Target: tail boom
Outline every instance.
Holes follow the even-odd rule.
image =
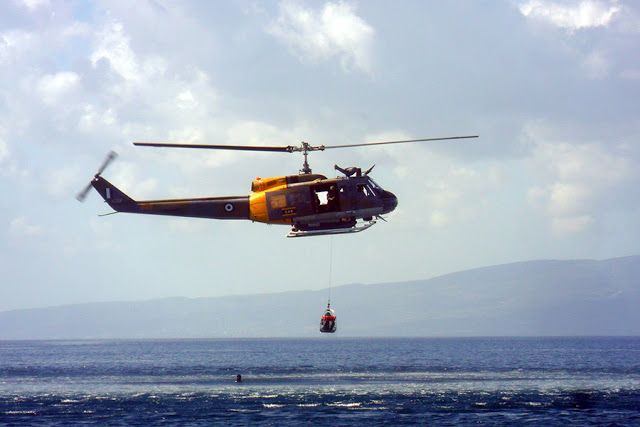
[[[205,218],[214,219],[249,219],[249,196],[217,197],[184,199],[135,201],[98,174],[91,183],[109,206],[119,212],[172,216]]]

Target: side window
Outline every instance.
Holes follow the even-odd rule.
[[[283,208],[287,206],[286,202],[286,198],[284,194],[280,194],[282,195],[276,195],[272,196],[270,202],[272,210],[273,209],[279,209]]]

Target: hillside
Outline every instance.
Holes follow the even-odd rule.
[[[369,285],[351,284],[332,288],[332,307],[338,312],[338,336],[431,336],[640,335],[640,255],[606,260],[534,261],[487,267],[454,273],[426,280]],[[0,312],[0,339],[109,338],[284,337],[319,336],[318,322],[326,303],[327,290],[196,299],[174,298],[137,302],[95,303]]]

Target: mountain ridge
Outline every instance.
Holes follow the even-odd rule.
[[[473,336],[640,335],[640,255],[602,260],[534,260],[483,267],[447,274],[427,279],[366,285],[357,283],[331,287],[332,305],[338,316],[338,336]],[[199,298],[171,297],[141,301],[98,302],[0,312],[0,339],[183,338],[236,337],[317,337],[319,318],[326,303],[327,289]]]

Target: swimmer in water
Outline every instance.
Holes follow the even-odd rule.
[[[237,374],[236,381],[236,383],[241,383],[242,381],[242,376],[239,374]]]

